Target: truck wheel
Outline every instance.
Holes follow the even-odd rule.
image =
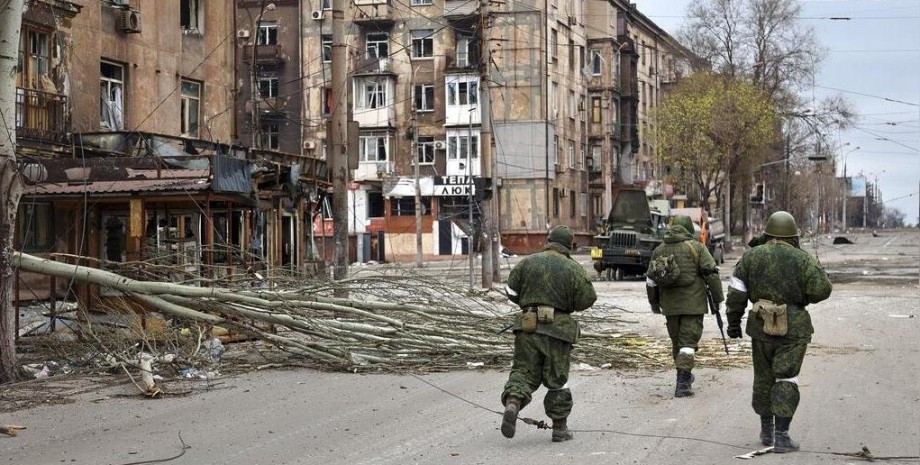
[[[605,279],[608,281],[613,281],[614,279],[614,268],[607,268],[605,271]]]
[[[622,281],[624,278],[624,273],[622,268],[618,267],[614,269],[613,280],[616,281]]]
[[[725,261],[724,256],[724,249],[722,244],[719,244],[715,249],[714,255],[714,259],[717,264],[724,264]]]

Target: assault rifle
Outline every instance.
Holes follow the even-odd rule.
[[[711,312],[715,315],[718,327],[722,338],[725,351],[727,356],[729,354],[723,326],[723,321],[717,305],[714,300],[711,289],[706,284],[706,293],[708,302]]]

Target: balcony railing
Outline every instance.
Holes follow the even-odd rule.
[[[285,60],[285,59],[281,45],[274,44],[272,45],[260,45],[250,46],[248,45],[243,47],[243,60],[247,63],[252,63],[253,48],[255,48],[256,64],[279,64]]]
[[[69,121],[66,117],[67,99],[62,95],[36,90],[17,87],[15,105],[15,126],[17,138],[61,142],[66,142],[69,131]]]

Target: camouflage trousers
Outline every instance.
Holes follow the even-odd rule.
[[[514,356],[511,372],[501,397],[502,406],[506,404],[508,397],[520,398],[522,408],[532,401],[532,393],[538,389],[542,383],[548,390],[544,398],[544,409],[547,416],[555,421],[569,417],[573,404],[572,395],[567,385],[570,363],[571,344],[539,333],[530,333],[516,332]]]
[[[666,316],[666,323],[667,329],[672,345],[672,355],[675,363],[675,367],[679,370],[691,371],[694,366],[694,355],[702,335],[704,314],[696,315],[670,315]],[[683,353],[680,349],[684,349]]]
[[[797,341],[779,338],[772,339],[752,339],[752,352],[754,375],[752,405],[756,413],[761,416],[793,417],[799,403],[800,397],[797,378],[803,362],[807,347],[807,341]]]

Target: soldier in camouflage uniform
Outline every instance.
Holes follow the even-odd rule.
[[[544,399],[544,410],[553,421],[552,441],[557,442],[571,440],[573,436],[566,426],[573,404],[571,393],[567,385],[571,350],[579,335],[578,323],[570,313],[588,309],[596,300],[595,291],[583,267],[569,256],[573,243],[573,234],[567,226],[559,226],[551,231],[543,251],[525,258],[511,271],[506,290],[511,301],[519,305],[524,312],[516,317],[513,327],[515,342],[513,366],[501,397],[505,409],[501,427],[502,434],[509,438],[514,436],[518,412],[531,401],[533,392],[542,384],[548,389]],[[521,318],[541,306],[554,316],[551,323],[538,322],[527,332]]]
[[[662,243],[653,252],[650,268],[661,262],[660,258],[671,255],[680,273],[668,282],[657,282],[653,269],[647,275],[646,286],[648,298],[653,313],[665,315],[667,328],[672,344],[672,349],[677,375],[675,397],[693,396],[692,390],[694,358],[703,329],[703,318],[709,309],[706,291],[707,286],[711,289],[714,301],[720,304],[724,299],[722,287],[715,261],[705,246],[694,237],[692,220],[687,216],[674,216]]]
[[[752,407],[761,418],[760,439],[764,445],[774,445],[774,452],[781,453],[799,450],[799,445],[789,437],[789,427],[799,402],[798,375],[814,329],[806,305],[823,301],[830,296],[832,286],[825,272],[812,256],[798,247],[798,231],[793,216],[780,210],[769,217],[765,230],[766,242],[745,252],[735,267],[728,292],[727,303],[728,335],[733,338],[741,338],[741,322],[748,300],[755,304],[747,319],[746,333],[752,338],[752,353],[754,373]]]

